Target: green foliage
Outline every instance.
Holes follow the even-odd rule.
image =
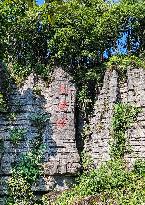
[[[25,135],[26,133],[26,129],[22,128],[14,128],[10,130],[10,140],[11,140],[14,145],[15,143],[15,145],[19,143],[19,141],[24,140]]]
[[[6,1],[0,2],[1,24],[1,29],[0,31],[2,34],[1,42],[3,50],[1,50],[1,57],[5,62],[7,64],[12,77],[17,81],[15,82],[19,84],[33,71],[39,74],[41,72],[42,76],[47,75],[46,69],[47,57],[46,59],[47,51],[47,42],[49,31],[49,26],[47,21],[44,25],[43,19],[45,15],[41,15],[41,8],[35,5],[33,8],[29,8],[27,2],[19,0],[17,1]],[[40,25],[43,20],[43,25]]]
[[[7,104],[5,98],[4,100],[4,96],[1,92],[0,94],[0,112],[7,112]]]
[[[34,149],[31,151],[27,153],[22,155],[20,159],[20,162],[13,170],[14,173],[19,173],[22,177],[23,178],[31,185],[36,181],[41,173],[42,172],[40,164],[42,156],[44,149],[41,145],[40,147],[37,151]]]
[[[34,150],[22,155],[20,160],[19,164],[15,166],[12,172],[12,176],[9,181],[8,183],[9,187],[9,196],[7,201],[7,205],[14,205],[21,204],[28,205],[33,204],[38,205],[43,204],[40,202],[42,201],[37,199],[32,190],[32,185],[35,185],[36,180],[37,180],[42,172],[42,169],[40,164],[41,162],[42,154],[44,150],[43,150],[41,146],[37,152]]]
[[[100,63],[99,67],[96,66],[92,68],[82,70],[78,70],[76,74],[74,74],[74,79],[78,89],[77,90],[77,98],[78,106],[82,113],[84,118],[86,118],[91,115],[93,106],[95,101],[96,93],[96,89],[97,85],[98,87],[102,85],[104,75],[106,68],[105,64],[101,65]]]
[[[93,133],[91,132],[91,128],[89,123],[86,123],[83,127],[82,134],[81,135],[83,139],[85,139],[91,135],[89,134]]]
[[[32,147],[32,149],[26,153],[22,154],[17,164],[15,164],[12,170],[12,176],[9,181],[8,183],[9,191],[9,196],[7,200],[7,205],[16,205],[20,204],[27,205],[42,205],[46,202],[42,199],[38,199],[34,194],[31,187],[35,186],[39,178],[43,173],[42,167],[41,162],[42,164],[42,158],[45,148],[43,144],[43,139],[42,137],[45,126],[48,119],[48,116],[47,116],[42,113],[39,114],[35,115],[31,117],[31,119],[34,125],[38,130],[38,135],[30,142]],[[25,130],[16,128],[12,130],[11,131],[10,136],[13,143],[17,144],[20,139],[21,141],[25,134]]]
[[[135,170],[130,171],[126,169],[126,165],[124,161],[120,160],[112,160],[105,163],[98,169],[91,169],[90,172],[85,172],[80,176],[79,180],[79,184],[75,185],[73,189],[70,190],[63,193],[57,200],[55,204],[60,205],[71,205],[75,202],[83,201],[84,198],[88,196],[94,196],[94,204],[98,205],[100,201],[100,203],[105,205],[106,203],[111,205],[112,203],[119,204],[124,204],[122,205],[128,204],[132,205],[133,204],[143,204],[145,201],[145,194],[144,190],[145,186],[145,179],[143,176],[139,176],[136,172]]]
[[[38,6],[36,5],[32,8],[29,7],[26,1],[0,1],[1,25],[1,49],[1,58],[5,60],[8,64],[10,63],[11,71],[14,77],[18,76],[18,77],[22,78],[28,75],[32,70],[46,78],[49,72],[48,65],[57,63],[67,67],[71,66],[71,71],[74,75],[76,69],[84,70],[92,67],[102,60],[102,56],[105,50],[109,51],[111,47],[116,45],[116,41],[119,35],[121,36],[124,31],[128,31],[128,28],[131,23],[132,29],[131,39],[136,37],[136,32],[140,33],[139,28],[141,27],[143,32],[144,5],[143,1],[137,1],[131,4],[129,1],[122,1],[118,4],[110,4],[102,0],[80,1],[75,0],[67,1],[50,1],[42,6]],[[139,40],[142,44],[139,46],[143,46],[143,41],[143,37],[139,34],[140,39]]]
[[[14,205],[21,204],[28,205],[33,204],[38,205],[42,205],[43,203],[41,199],[37,199],[32,190],[32,186],[35,186],[38,179],[43,172],[41,165],[43,152],[44,152],[44,146],[42,146],[42,141],[40,145],[40,141],[38,142],[39,139],[36,138],[34,144],[34,148],[30,151],[26,153],[21,155],[20,160],[14,167],[12,171],[12,176],[9,180],[8,183],[9,191],[9,195],[7,201],[7,205]],[[39,147],[37,146],[36,148],[36,144],[38,145],[39,143]]]
[[[124,81],[126,78],[126,73],[128,68],[141,68],[145,69],[145,62],[144,58],[138,57],[134,55],[115,55],[117,56],[112,56],[107,63],[107,67],[112,70],[113,69],[117,70],[119,74],[120,79]]]
[[[54,16],[54,25],[52,25],[53,33],[54,31],[54,36],[50,40],[48,45],[53,55],[58,59],[65,65],[70,64],[74,64],[75,63],[78,68],[78,65],[84,64],[87,59],[98,59],[101,55],[96,51],[99,50],[102,54],[102,45],[100,32],[98,32],[99,27],[104,13],[107,13],[109,9],[109,5],[104,2],[105,1],[99,0],[92,0],[90,5],[83,3],[85,2],[72,0],[59,4],[54,1],[50,6],[48,4],[48,8],[53,8]]]
[[[2,154],[4,150],[3,148],[4,148],[4,141],[2,137],[0,137],[0,154]],[[1,160],[1,157],[0,157]],[[1,155],[0,155],[1,156]]]
[[[94,162],[91,157],[90,154],[89,154],[84,151],[81,153],[81,158],[84,171],[87,172],[92,171],[90,170],[94,169]]]
[[[111,69],[111,66],[116,66],[116,68],[119,66],[118,70],[119,69],[124,69],[128,67],[129,66],[135,67],[138,68],[145,68],[144,61],[140,58],[134,55],[130,55],[126,56],[122,55],[117,55],[119,56],[113,56],[110,58],[108,63],[107,64]]]
[[[126,152],[128,151],[127,148],[127,138],[126,133],[127,129],[129,129],[135,121],[139,112],[140,112],[140,109],[137,108],[125,103],[117,103],[114,108],[114,113],[112,121],[112,135],[113,141],[111,145],[111,155],[115,158],[123,157]]]
[[[82,85],[81,90],[79,90],[77,97],[79,105],[81,106],[82,111],[84,111],[84,116],[86,113],[86,109],[88,109],[90,104],[92,103],[92,101],[89,95],[88,90],[88,86],[86,85]]]
[[[15,121],[17,116],[17,113],[15,112],[10,112],[8,115],[8,120],[13,121]]]
[[[145,161],[143,160],[138,160],[135,162],[134,169],[135,167],[135,172],[141,176],[145,176]]]
[[[47,113],[41,113],[37,114],[38,113],[34,114],[31,116],[31,121],[34,126],[39,130],[37,131],[41,131],[39,132],[43,131],[44,128],[49,119],[49,117]]]
[[[15,83],[17,84],[15,85],[21,85],[22,83],[25,79],[32,71],[32,70],[29,66],[25,67],[27,66],[23,66],[17,63],[12,64],[14,65],[10,64],[7,64],[8,70],[12,79],[14,79]]]
[[[144,18],[145,10],[145,4],[143,0],[130,1],[128,0],[123,0],[116,4],[111,4],[107,1],[101,0],[77,1],[79,0],[61,1],[50,1],[41,6],[33,5],[33,7],[26,1],[16,0],[18,1],[10,1],[6,0],[0,2],[0,14],[1,24],[0,35],[1,33],[0,45],[1,49],[0,58],[9,65],[9,70],[18,83],[33,71],[45,78],[47,78],[50,71],[49,68],[55,65],[61,65],[70,71],[72,75],[79,76],[79,71],[86,73],[90,71],[90,68],[94,70],[102,60],[102,57],[105,50],[106,50],[110,56],[110,49],[116,47],[118,37],[121,37],[125,31],[128,35],[127,42],[128,51],[132,53],[135,42],[139,42],[138,52],[143,51],[145,45],[144,40],[145,24]]]
[[[36,95],[40,96],[41,94],[41,87],[39,85],[35,85],[33,88],[33,93]]]

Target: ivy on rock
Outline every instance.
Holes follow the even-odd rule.
[[[114,107],[114,113],[112,121],[112,135],[113,141],[111,145],[111,154],[113,158],[123,158],[126,152],[127,153],[129,151],[127,147],[128,147],[127,143],[128,143],[127,137],[127,133],[126,133],[129,128],[131,128],[132,124],[137,120],[137,116],[140,111],[141,111],[140,109],[130,105],[131,104],[123,103],[117,103]]]

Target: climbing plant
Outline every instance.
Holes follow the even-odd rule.
[[[21,141],[24,140],[26,133],[26,129],[22,128],[12,128],[14,129],[10,129],[10,139],[13,144],[16,145]]]
[[[140,57],[138,57],[134,55],[115,55],[111,57],[107,63],[104,64],[107,66],[107,69],[114,70],[116,70],[118,73],[120,81],[122,82],[126,81],[127,77],[126,74],[128,69],[139,68],[145,69],[145,57],[143,53],[142,53]]]
[[[140,109],[125,103],[117,103],[114,108],[114,113],[112,121],[112,135],[113,141],[111,145],[111,155],[115,158],[120,158],[124,157],[125,153],[127,153],[128,149],[127,144],[128,140],[127,139],[127,133],[126,133],[129,128],[131,128],[132,124],[136,121],[138,113],[140,112]]]
[[[34,194],[31,187],[36,185],[35,183],[41,175],[42,171],[40,164],[41,162],[43,150],[42,147],[39,147],[39,149],[35,150],[34,149],[31,151],[27,153],[22,155],[20,159],[20,162],[13,168],[12,173],[12,177],[9,179],[8,184],[8,190],[9,195],[7,199],[7,205],[14,205],[21,204],[21,203],[26,205],[35,204],[39,204],[41,203],[41,199],[39,200]]]
[[[39,116],[38,114],[34,117],[30,119],[35,127],[37,128],[38,134],[32,142],[30,142],[32,149],[29,151],[21,155],[18,163],[13,167],[12,172],[12,177],[9,179],[8,184],[9,194],[6,205],[14,205],[21,204],[28,205],[33,204],[38,205],[43,204],[43,200],[40,198],[39,200],[34,194],[32,188],[36,186],[36,183],[42,174],[43,172],[41,164],[45,148],[43,144],[43,134],[46,124],[47,119],[48,121],[48,116],[46,119],[46,115],[39,113]],[[15,144],[24,137],[25,131],[22,129],[12,129],[10,133],[10,138]]]
[[[7,104],[5,99],[4,98],[3,94],[1,92],[0,94],[0,112],[7,112]]]

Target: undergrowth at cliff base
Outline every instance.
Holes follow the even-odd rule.
[[[33,189],[35,189],[37,183],[41,175],[43,175],[42,163],[42,159],[45,149],[45,147],[43,143],[43,133],[45,129],[48,118],[45,113],[36,113],[35,115],[30,118],[31,122],[37,129],[37,135],[30,143],[32,147],[30,151],[24,153],[19,156],[19,161],[14,164],[12,171],[12,176],[9,178],[8,183],[8,197],[6,203],[6,205],[44,205],[45,201],[42,197],[42,199],[37,197],[34,193]],[[11,130],[10,131],[10,139],[15,146],[17,143],[25,137],[26,131],[25,129],[15,128]]]
[[[141,110],[127,103],[120,103],[115,104],[114,108],[114,112],[112,120],[112,142],[110,152],[111,160],[103,163],[99,168],[95,168],[92,160],[85,153],[82,158],[83,169],[84,167],[83,174],[79,178],[76,185],[72,189],[65,192],[60,196],[54,204],[57,205],[81,205],[87,196],[93,196],[88,203],[90,205],[95,205],[99,204],[104,205],[113,205],[111,204],[119,205],[123,205],[127,204],[134,205],[142,205],[145,201],[145,161],[136,161],[132,170],[129,170],[127,163],[124,159],[125,153],[128,153],[128,149],[126,132],[133,124],[137,119],[138,114]]]
[[[123,205],[127,204],[134,205],[140,205],[145,203],[145,162],[141,161],[137,162],[136,163],[133,170],[129,171],[126,167],[126,162],[122,160],[111,160],[101,165],[100,169],[94,169],[85,172],[81,175],[79,179],[79,183],[70,190],[63,193],[57,200],[54,204],[57,205],[75,205],[73,204],[81,205],[87,196],[94,196],[88,205],[95,205],[99,204],[106,205],[106,204],[110,205],[114,204],[119,205]]]

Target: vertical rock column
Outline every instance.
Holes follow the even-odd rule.
[[[67,183],[71,182],[72,176],[77,174],[80,166],[79,161],[79,156],[78,151],[76,147],[75,134],[75,120],[74,115],[75,107],[76,89],[71,77],[65,72],[60,68],[56,68],[53,74],[53,82],[49,86],[49,88],[45,88],[41,94],[45,95],[46,102],[44,107],[47,112],[50,113],[50,120],[49,125],[44,133],[44,137],[45,145],[47,145],[47,150],[45,154],[44,170],[46,178],[44,178],[45,184],[45,190],[49,190],[51,186],[51,188],[62,189],[67,188]]]
[[[91,130],[92,134],[85,144],[85,148],[91,155],[97,167],[101,162],[109,160],[110,156],[109,155],[109,146],[110,148],[109,142],[111,138],[111,123],[113,115],[113,107],[115,102],[119,101],[123,103],[128,103],[133,106],[137,107],[141,109],[141,113],[137,116],[137,120],[132,124],[131,128],[126,131],[127,146],[128,144],[131,152],[125,154],[125,158],[127,162],[129,167],[133,167],[132,166],[137,159],[145,159],[145,70],[141,68],[140,69],[136,68],[131,68],[127,68],[126,81],[124,82],[120,82],[116,71],[110,72],[106,71],[104,78],[103,86],[100,93],[97,97],[96,103],[94,107],[94,115],[91,121]]]
[[[56,68],[52,76],[52,82],[50,83],[45,82],[39,77],[34,74],[32,74],[24,81],[22,86],[18,87],[14,84],[11,85],[13,89],[9,97],[9,104],[11,113],[0,113],[0,135],[4,141],[3,154],[0,154],[1,158],[0,187],[0,193],[1,199],[4,198],[7,194],[7,182],[12,172],[12,164],[19,162],[21,154],[28,152],[32,149],[32,143],[38,135],[37,127],[34,126],[31,119],[34,114],[38,116],[44,113],[48,115],[49,119],[45,127],[43,134],[43,143],[46,147],[43,159],[44,176],[40,178],[40,180],[36,187],[33,187],[34,191],[47,192],[54,190],[62,190],[67,188],[69,182],[72,182],[80,167],[78,151],[76,147],[75,134],[75,119],[74,115],[76,92],[75,86],[70,76],[60,68]],[[10,137],[10,129],[21,128],[26,129],[26,135],[24,139],[19,141],[15,146]],[[13,114],[15,115],[10,117],[9,114]],[[2,199],[0,203],[1,205],[3,200]]]
[[[145,70],[140,68],[141,69],[131,68],[133,69],[128,69],[127,74],[127,79],[128,77],[127,84],[127,92],[124,90],[126,93],[127,97],[127,102],[134,106],[139,108],[141,109],[141,113],[138,114],[137,120],[127,132],[128,140],[128,145],[129,143],[131,149],[131,153],[130,154],[126,154],[125,158],[128,162],[128,163],[131,167],[134,163],[136,159],[145,159]],[[124,101],[125,100],[122,96],[122,100]]]
[[[109,71],[106,72],[104,77],[103,86],[98,96],[97,95],[97,100],[94,107],[94,115],[91,121],[91,131],[92,133],[89,140],[86,142],[85,147],[86,151],[87,151],[91,154],[92,158],[93,159],[96,166],[100,165],[103,161],[107,161],[110,158],[109,153],[109,145],[111,128],[111,124],[113,112],[113,106],[116,101],[117,101],[118,93],[118,75],[115,70],[113,72]]]

